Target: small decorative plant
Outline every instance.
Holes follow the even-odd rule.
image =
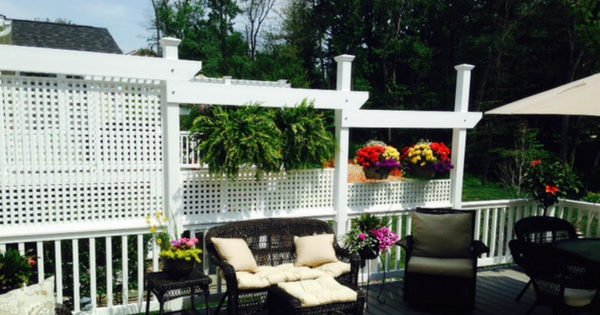
[[[385,254],[395,245],[399,238],[396,234],[387,227],[390,222],[390,217],[380,217],[370,214],[364,214],[352,220],[352,228],[343,238],[345,248],[352,253],[360,253],[366,249],[369,250],[375,250]]]
[[[372,167],[378,167],[391,170],[401,167],[400,160],[400,155],[397,149],[380,141],[372,140],[365,144],[365,146],[358,151],[355,160],[356,163],[366,169]]]
[[[182,260],[191,261],[192,259],[199,263],[201,263],[200,254],[202,254],[202,250],[194,247],[199,242],[197,238],[190,239],[188,238],[175,239],[168,233],[168,219],[162,212],[158,212],[154,217],[148,216],[147,219],[147,224],[150,225],[150,231],[154,240],[160,249],[159,257],[167,259]]]
[[[548,208],[559,202],[559,198],[566,198],[569,193],[578,193],[582,185],[580,181],[572,169],[567,165],[561,162],[555,161],[555,162],[540,160],[533,160],[530,164],[529,168],[525,174],[523,183],[524,187],[544,210],[544,216]]]
[[[421,140],[414,145],[405,147],[401,151],[401,155],[400,159],[404,167],[404,170],[408,172],[413,168],[417,168],[433,170],[438,174],[448,174],[454,167],[451,162],[450,155],[451,151],[444,143],[432,142]]]
[[[9,248],[4,252],[0,252],[0,294],[11,290],[31,283],[31,277],[33,273],[33,268],[36,263],[34,256],[27,254],[23,255],[22,256],[18,249]]]

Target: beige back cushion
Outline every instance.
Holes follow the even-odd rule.
[[[472,241],[471,214],[447,214],[439,215],[420,213],[414,213],[412,217],[413,223],[413,231],[414,243],[412,255],[417,256],[444,258],[462,258],[469,257],[470,249]]]
[[[305,266],[310,267],[318,266],[327,263],[338,261],[333,245],[334,235],[332,234],[322,234],[318,235],[301,237],[294,236],[294,243],[295,243],[297,259],[294,265],[297,267]]]
[[[235,271],[239,272],[240,271],[256,272],[258,268],[256,261],[252,253],[244,239],[234,238],[217,238],[213,237],[211,239],[220,257],[226,262],[234,267]]]

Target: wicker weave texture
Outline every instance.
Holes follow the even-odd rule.
[[[327,222],[315,219],[297,218],[270,218],[235,222],[212,228],[207,232],[206,241],[206,251],[210,261],[215,265],[220,268],[226,281],[227,289],[227,309],[229,315],[250,314],[266,308],[267,288],[259,290],[238,290],[235,272],[232,266],[221,260],[211,240],[213,237],[224,238],[241,238],[246,241],[253,254],[255,259],[259,266],[274,266],[287,263],[293,263],[296,258],[294,236],[306,236],[318,234],[334,234],[333,230]],[[333,246],[339,260],[351,263],[351,272],[341,276],[337,279],[353,285],[357,285],[360,260],[358,254],[352,255],[340,247],[334,237]]]

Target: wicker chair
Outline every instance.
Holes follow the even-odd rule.
[[[239,290],[235,270],[232,266],[221,259],[211,239],[215,237],[220,238],[241,238],[245,240],[259,266],[274,266],[287,263],[293,263],[296,258],[294,236],[308,236],[316,234],[334,234],[333,230],[328,223],[320,220],[300,218],[271,218],[237,222],[227,224],[209,229],[206,236],[206,252],[211,263],[221,269],[221,273],[226,282],[226,291],[217,308],[216,315],[227,298],[227,315],[252,314],[267,308],[266,300],[268,288],[252,290]],[[360,256],[356,254],[351,255],[337,244],[334,237],[333,246],[338,260],[351,263],[351,272],[337,278],[356,287],[358,280],[358,272],[360,265]]]
[[[396,243],[405,249],[404,301],[415,306],[437,308],[466,310],[474,308],[475,302],[477,259],[479,255],[489,252],[489,248],[481,241],[474,240],[475,212],[451,209],[432,209],[418,208],[413,216],[413,234],[402,239]]]
[[[578,237],[575,229],[571,223],[563,219],[554,217],[544,216],[534,216],[521,219],[514,224],[514,231],[517,239],[524,242],[539,244],[551,244],[557,241],[568,239],[575,239]],[[515,263],[520,266],[524,266],[520,255],[512,252],[512,256]],[[521,291],[515,300],[519,301],[531,284],[530,280]]]
[[[575,254],[542,244],[525,242],[518,240],[512,240],[508,243],[512,253],[518,254],[521,258],[526,273],[531,279],[536,295],[536,301],[525,314],[531,314],[537,306],[542,305],[552,308],[554,314],[568,314],[578,312],[592,312],[596,314],[600,309],[598,302],[598,290],[600,286],[600,279],[598,275],[598,267],[584,258]]]

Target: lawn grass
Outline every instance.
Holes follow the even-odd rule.
[[[497,182],[487,183],[484,187],[481,181],[477,178],[467,175],[466,174],[463,186],[463,192],[462,197],[463,201],[477,201],[492,200],[513,199],[516,197],[505,189],[502,184]]]

